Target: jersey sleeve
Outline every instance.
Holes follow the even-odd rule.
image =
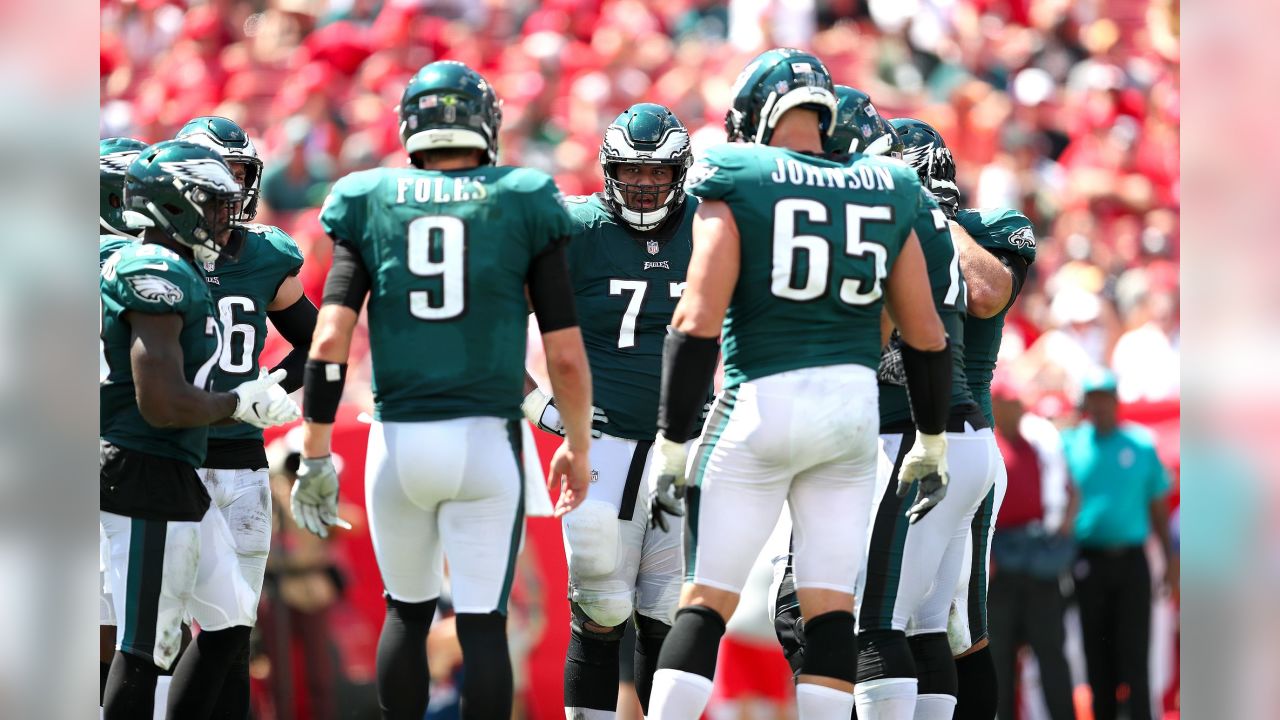
[[[686,174],[685,187],[687,192],[704,200],[729,200],[736,184],[735,180],[745,168],[745,159],[740,150],[729,144],[724,144],[709,148],[702,158],[696,160]]]
[[[153,314],[174,314],[184,312],[204,291],[202,278],[196,277],[196,271],[175,254],[161,248],[155,248],[161,252],[153,254],[141,254],[130,252],[105,270],[104,280],[115,299],[125,310]]]
[[[1036,240],[1033,227],[1029,219],[1019,211],[1009,209],[997,210],[963,210],[957,214],[957,219],[978,245],[989,250],[1011,253],[1023,259],[1027,265],[1033,264],[1036,256]]]
[[[279,227],[267,226],[265,234],[266,240],[274,251],[273,258],[280,268],[282,278],[297,275],[300,271],[303,264],[303,256],[295,241]]]
[[[135,240],[116,235],[100,235],[100,243],[99,266],[101,269],[109,257],[122,248],[135,242]]]
[[[361,237],[367,214],[367,195],[371,187],[371,170],[349,174],[338,180],[331,189],[321,209],[319,217],[325,231],[335,242],[358,243]]]
[[[522,193],[525,207],[532,254],[539,255],[550,247],[565,243],[579,225],[571,215],[564,196],[549,175],[534,170],[524,170],[529,176],[516,186],[528,190]]]

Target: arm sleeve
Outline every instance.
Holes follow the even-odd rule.
[[[318,313],[313,303],[304,295],[286,309],[268,312],[268,317],[272,324],[292,346],[292,350],[272,370],[285,369],[288,374],[280,386],[288,392],[293,392],[303,385],[304,370]]]
[[[321,305],[336,304],[344,305],[359,313],[371,286],[371,279],[367,269],[358,251],[345,242],[336,241],[333,250],[332,264],[325,283]]]
[[[1009,269],[1012,277],[1012,286],[1008,302],[1001,312],[1007,311],[1016,300],[1025,282],[1028,271],[1027,261],[1020,255],[1012,251],[996,248],[988,248],[988,252],[995,256],[999,261]]]
[[[565,251],[566,240],[562,238],[555,241],[541,253],[535,256],[531,262],[526,280],[531,300],[541,333],[545,333],[576,326],[577,322],[575,302]]]

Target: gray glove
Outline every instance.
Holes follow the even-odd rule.
[[[291,495],[291,509],[296,523],[301,527],[323,538],[328,537],[328,527],[335,526],[350,529],[350,525],[338,517],[337,508],[339,481],[337,471],[330,455],[317,458],[302,458]]]

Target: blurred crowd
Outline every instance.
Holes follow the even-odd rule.
[[[956,157],[963,207],[1014,207],[1029,216],[1037,232],[1037,259],[1006,325],[1000,363],[1027,410],[1065,427],[1077,422],[1081,381],[1100,365],[1114,370],[1122,414],[1156,427],[1161,458],[1176,472],[1179,388],[1180,126],[1179,13],[1177,0],[441,0],[101,0],[101,136],[125,135],[152,142],[168,138],[193,115],[229,116],[250,132],[266,165],[258,221],[280,226],[293,236],[307,257],[301,278],[309,296],[319,301],[330,250],[316,215],[331,182],[356,169],[403,165],[395,108],[407,80],[420,66],[441,58],[465,61],[492,82],[504,104],[499,162],[548,170],[566,194],[592,193],[602,188],[597,152],[604,128],[622,109],[640,100],[666,104],[692,130],[695,153],[724,139],[723,122],[736,74],[758,51],[780,45],[808,48],[824,59],[837,82],[863,89],[886,117],[918,117],[939,129]],[[317,566],[310,581],[321,596],[337,573]],[[352,388],[361,386],[354,358]],[[358,335],[353,353],[368,351]]]
[[[1093,365],[1110,365],[1119,377],[1121,402],[1160,402],[1178,398],[1179,118],[1178,5],[1170,0],[497,0],[103,0],[101,43],[102,134],[165,139],[193,115],[224,114],[250,130],[266,163],[261,220],[289,230],[309,257],[303,281],[317,298],[327,264],[327,242],[314,216],[331,182],[354,169],[403,164],[394,108],[407,80],[423,64],[446,57],[473,65],[494,84],[504,104],[500,162],[549,170],[567,195],[601,189],[597,152],[604,127],[625,107],[642,99],[668,105],[693,131],[696,150],[723,139],[722,121],[737,71],[757,52],[774,44],[808,47],[825,59],[837,81],[868,91],[883,115],[919,117],[940,129],[956,157],[965,206],[1018,208],[1031,218],[1038,235],[1038,259],[1008,325],[1003,352],[1038,412],[1055,418],[1070,413],[1079,380]]]

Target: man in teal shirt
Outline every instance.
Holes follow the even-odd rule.
[[[1143,546],[1153,529],[1158,537],[1168,565],[1163,583],[1172,588],[1177,582],[1176,562],[1172,553],[1167,500],[1171,482],[1158,457],[1152,435],[1140,427],[1119,423],[1115,376],[1108,370],[1099,370],[1084,379],[1082,409],[1087,421],[1063,432],[1063,450],[1080,501],[1074,527],[1081,554],[1074,570],[1095,720],[1114,720],[1117,715],[1116,687],[1122,682],[1129,685],[1129,718],[1152,718],[1149,678],[1149,630],[1151,618],[1151,578]]]

